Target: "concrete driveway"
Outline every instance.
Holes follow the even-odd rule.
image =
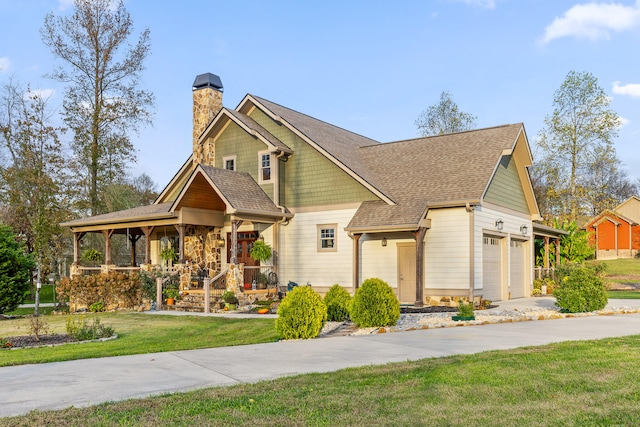
[[[149,354],[8,367],[0,368],[0,417],[24,414],[32,410],[60,409],[71,406],[87,406],[103,402],[145,397],[164,393],[253,382],[298,374],[335,371],[344,368],[388,363],[539,345],[572,340],[584,340],[640,334],[640,314],[578,317],[574,318],[424,330],[370,335],[334,337],[309,340],[284,341],[266,344]],[[500,304],[524,308],[532,304],[547,303],[549,299],[532,298]],[[616,306],[640,306],[640,300],[618,300]]]

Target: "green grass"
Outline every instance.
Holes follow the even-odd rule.
[[[640,299],[640,291],[629,291],[623,290],[621,291],[607,291],[608,298],[611,299]]]
[[[40,292],[40,303],[50,303],[55,302],[53,298],[54,294],[54,286],[47,284],[42,284]],[[26,304],[35,304],[35,292],[33,297],[23,302]]]
[[[0,350],[0,366],[4,366],[102,357],[205,348],[272,342],[278,339],[274,324],[275,319],[234,319],[213,317],[153,315],[128,312],[87,314],[86,318],[90,321],[92,317],[98,316],[102,324],[113,327],[120,338],[112,341],[52,347],[12,350]],[[28,335],[28,319],[13,319],[0,321],[0,337]],[[68,315],[53,315],[44,317],[52,333],[65,333]]]
[[[17,308],[16,310],[9,312],[4,313],[2,314],[17,316],[33,315],[35,310],[33,309],[35,308]],[[55,309],[55,307],[39,307],[39,314],[44,315],[48,315],[52,313]]]
[[[593,261],[596,262],[606,264],[607,268],[605,272],[606,276],[637,276],[638,281],[640,281],[640,258],[628,258],[626,259],[603,260],[597,261]]]
[[[479,426],[569,426],[640,425],[640,369],[640,336],[573,342],[505,351],[498,351],[411,362],[347,369],[333,373],[313,374],[224,388],[213,388],[146,399],[104,404],[87,408],[73,408],[51,412],[33,412],[25,416],[0,420],[0,424],[32,426],[50,425],[143,426],[184,426],[201,425],[224,426]]]

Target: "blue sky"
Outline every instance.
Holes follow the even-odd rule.
[[[498,0],[340,1],[234,1],[190,0],[172,1],[124,0],[139,33],[147,26],[151,32],[152,51],[142,81],[156,96],[154,124],[133,137],[139,159],[132,172],[149,174],[161,189],[191,154],[191,84],[198,73],[211,72],[220,76],[224,86],[224,105],[234,108],[248,92],[382,142],[417,137],[415,119],[425,108],[438,102],[441,91],[448,90],[462,110],[477,115],[479,128],[523,121],[535,155],[535,143],[545,117],[552,113],[552,98],[569,71],[589,71],[612,99],[612,107],[625,122],[616,141],[618,155],[633,178],[640,178],[640,42],[640,1]],[[72,0],[0,0],[0,85],[12,76],[33,88],[51,91],[51,105],[58,108],[62,105],[62,86],[44,77],[54,66],[53,58],[38,35],[46,13],[71,14]]]

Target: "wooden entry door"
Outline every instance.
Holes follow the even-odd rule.
[[[414,304],[416,300],[416,243],[402,243],[397,245],[398,253],[398,298],[402,304],[403,303]]]
[[[243,264],[246,266],[258,266],[259,262],[254,260],[249,256],[254,243],[258,237],[258,231],[252,231],[250,232],[238,232],[237,245],[237,259],[238,264]],[[227,233],[227,254],[227,263],[230,263],[231,255],[231,233]]]

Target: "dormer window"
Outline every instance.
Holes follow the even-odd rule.
[[[267,183],[272,181],[272,157],[271,153],[267,152],[260,152],[259,155],[259,179],[260,183]]]
[[[223,158],[223,165],[224,169],[234,171],[236,170],[236,156],[228,156]]]

